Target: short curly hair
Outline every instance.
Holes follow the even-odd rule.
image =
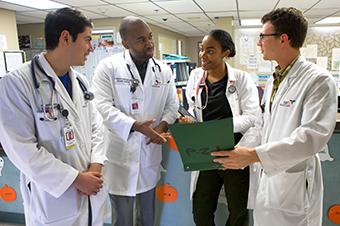
[[[302,47],[303,43],[304,43],[307,32],[308,26],[308,22],[306,18],[301,11],[292,7],[287,8],[279,8],[268,13],[262,17],[261,21],[263,24],[269,21],[274,27],[276,33],[283,34],[287,34],[289,38],[291,46],[294,48],[298,48]]]

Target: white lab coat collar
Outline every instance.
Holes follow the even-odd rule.
[[[289,71],[287,75],[285,76],[289,79],[297,77],[299,74],[300,76],[300,73],[296,73],[296,70],[300,67],[301,63],[303,63],[305,61],[305,57],[304,57],[300,55],[292,67]]]
[[[200,108],[202,108],[203,102],[202,104],[201,97],[201,93],[203,89],[201,87],[198,91],[197,96],[196,94],[196,90],[204,74],[204,70],[201,68],[199,69],[195,75],[195,80],[194,85],[195,89],[194,94],[195,94],[194,98],[198,99],[195,102],[195,103],[198,108],[196,108],[194,109],[195,113],[195,115],[199,121],[202,121],[202,110],[197,109]],[[237,81],[237,77],[236,77],[234,68],[230,66],[226,61],[225,63],[227,67],[228,77],[228,81],[226,91],[226,96],[228,97],[228,101],[235,101],[233,100],[235,99],[231,100],[230,93],[228,92],[228,88],[232,85],[236,86]],[[236,90],[236,94],[237,94],[237,88]],[[236,95],[231,95],[234,97]],[[235,111],[233,109],[232,107],[232,111]],[[234,114],[236,112],[233,112],[233,113]]]
[[[237,79],[235,75],[235,71],[234,68],[232,68],[226,61],[225,63],[227,67],[228,75],[228,81],[226,91],[226,96],[229,96],[230,94],[228,90],[231,85],[237,86],[236,85]]]
[[[226,61],[225,63],[227,67],[228,75],[228,84],[231,82],[235,82],[237,79],[235,75],[235,71],[233,67],[231,67]]]
[[[51,77],[54,81],[55,85],[55,90],[59,93],[63,103],[67,105],[67,109],[71,112],[70,113],[78,117],[78,115],[73,101],[67,92],[67,91],[62,83],[45,57],[45,52],[44,52],[39,55],[39,62],[41,65],[46,74]],[[72,86],[72,96],[76,99],[75,94],[79,91],[75,92],[75,88],[78,81],[76,81],[76,77],[77,77],[70,67],[70,69],[68,72],[71,80]],[[45,74],[44,76],[39,76],[41,77],[41,81],[49,81]],[[65,107],[66,109],[66,106],[62,106]]]
[[[277,92],[275,95],[276,95],[276,97],[273,102],[271,110],[268,109],[268,112],[272,112],[278,105],[281,101],[281,99],[288,90],[295,78],[296,78],[302,75],[301,73],[298,73],[298,71],[302,63],[303,64],[305,60],[305,59],[303,56],[299,56],[299,57],[294,64],[284,79],[281,83]],[[270,86],[267,87],[267,90],[269,87],[271,91],[272,90],[273,84],[273,78],[270,85]]]
[[[152,68],[154,68],[154,70],[158,70],[155,64],[151,58],[148,61],[147,67],[144,80],[144,83],[142,83],[141,78],[139,74],[139,72],[130,54],[129,50],[125,50],[124,55],[123,54],[126,64],[130,65],[130,69],[134,77],[140,81],[140,86],[143,93],[144,91],[143,84],[147,84],[147,83],[152,81],[151,75],[153,74],[152,72]],[[130,73],[129,71],[128,73]]]

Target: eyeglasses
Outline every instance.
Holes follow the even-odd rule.
[[[278,36],[282,34],[280,33],[272,33],[266,34],[260,33],[259,38],[259,40],[262,40],[264,37],[269,36]]]

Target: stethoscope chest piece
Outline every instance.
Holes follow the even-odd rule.
[[[130,86],[130,92],[133,93],[135,92],[139,84],[139,80],[137,79],[131,79],[130,82],[131,83]]]
[[[228,88],[228,92],[232,94],[235,93],[236,89],[235,85],[230,85]]]

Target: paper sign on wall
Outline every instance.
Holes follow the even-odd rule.
[[[7,39],[5,35],[0,34],[0,50],[7,50]]]
[[[332,70],[340,70],[340,48],[333,48],[332,51]]]
[[[305,53],[304,53],[306,58],[317,58],[317,54],[318,46],[315,44],[311,44],[307,45],[305,49]]]
[[[316,64],[327,70],[328,62],[328,57],[317,57],[316,62]]]

